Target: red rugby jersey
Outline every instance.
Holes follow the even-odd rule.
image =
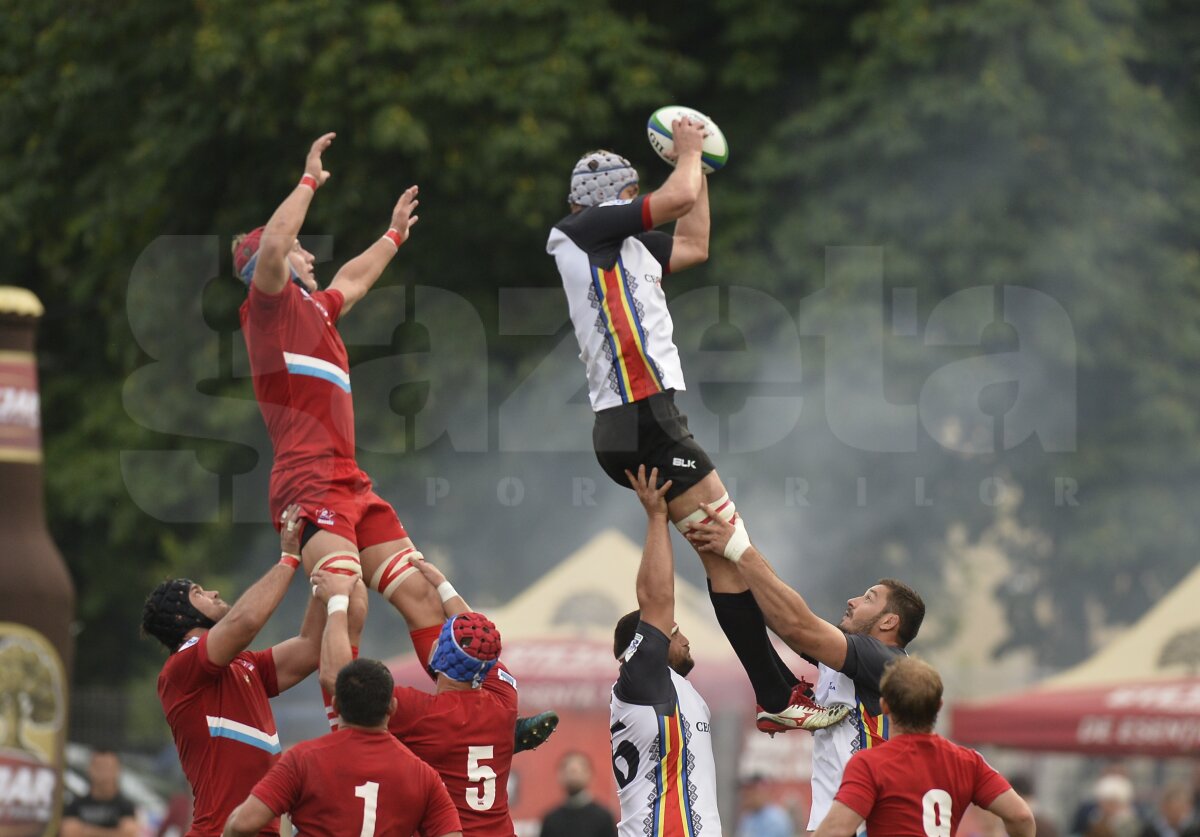
[[[478,689],[431,694],[409,687],[396,687],[398,707],[389,724],[389,731],[440,774],[458,811],[465,837],[511,837],[515,834],[508,808],[507,786],[513,753],[518,701],[515,678],[498,662]]]
[[[270,490],[273,500],[293,495],[298,487],[315,479],[333,479],[356,474],[354,420],[347,352],[336,326],[345,299],[339,291],[306,292],[290,280],[278,295],[265,294],[252,284],[239,313],[249,356],[254,389],[275,451]]]
[[[867,834],[892,835],[896,837],[923,837],[955,834],[967,806],[973,803],[984,809],[1010,788],[1009,783],[986,762],[978,752],[955,744],[935,734],[897,734],[883,745],[856,753],[849,761],[835,799],[865,818]]]
[[[461,830],[457,812],[438,773],[388,733],[346,728],[292,747],[254,788],[252,793],[277,815],[289,811],[296,831],[303,835],[366,834],[381,837],[409,837],[418,832],[425,837],[437,837]]]
[[[158,679],[158,692],[185,774],[194,794],[193,823],[187,834],[196,837],[217,837],[222,834],[227,817],[278,758],[280,744],[268,698],[278,694],[275,666],[271,649],[258,652],[242,651],[226,666],[217,666],[208,659],[206,632],[185,642],[165,663]],[[261,834],[278,835],[278,822],[273,822]]]

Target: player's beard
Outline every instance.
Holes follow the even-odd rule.
[[[689,655],[671,666],[674,671],[682,677],[686,678],[695,665],[694,659]]]

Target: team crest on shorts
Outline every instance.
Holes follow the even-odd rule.
[[[335,519],[335,513],[331,510],[326,508],[322,508],[317,511],[316,524],[324,526],[333,526]]]

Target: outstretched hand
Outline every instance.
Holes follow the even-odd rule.
[[[330,172],[323,169],[321,155],[331,144],[337,134],[330,132],[323,135],[314,141],[307,156],[305,163],[305,173],[313,177],[316,181],[318,186],[324,185],[330,176]]]
[[[281,551],[294,555],[299,555],[301,548],[301,540],[304,527],[304,520],[302,507],[298,504],[291,504],[281,513],[280,537]]]
[[[625,473],[630,484],[637,494],[649,517],[661,516],[665,518],[668,513],[666,494],[672,484],[672,480],[668,480],[661,486],[657,486],[658,472],[657,466],[652,469],[648,479],[644,465],[639,465],[636,477],[626,468]]]
[[[447,580],[445,575],[437,567],[430,563],[418,552],[411,561],[412,564],[425,579],[435,588]]]
[[[684,533],[685,538],[699,551],[707,551],[720,556],[724,555],[725,548],[734,534],[736,528],[734,524],[719,517],[714,508],[707,504],[701,502],[700,507],[709,518],[707,522],[699,523],[691,523],[688,531]]]
[[[310,578],[313,595],[320,601],[327,604],[331,597],[337,595],[351,596],[360,582],[360,577],[344,573],[319,570],[313,572]]]
[[[419,216],[413,214],[419,204],[417,197],[419,193],[419,186],[413,185],[403,192],[393,210],[391,222],[391,228],[396,230],[400,234],[402,241],[407,240],[411,229],[419,220]]]

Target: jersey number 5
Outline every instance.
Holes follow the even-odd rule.
[[[375,832],[379,783],[373,782],[367,782],[355,788],[355,796],[364,799],[363,822],[360,837],[373,837]]]
[[[925,834],[929,837],[951,837],[952,800],[948,792],[941,789],[933,789],[924,794],[922,799],[923,811],[923,823]]]
[[[481,782],[480,787],[467,787],[465,795],[467,804],[472,809],[478,811],[487,811],[494,805],[496,789],[496,773],[492,768],[480,762],[494,758],[494,746],[468,746],[467,774],[468,782]]]

